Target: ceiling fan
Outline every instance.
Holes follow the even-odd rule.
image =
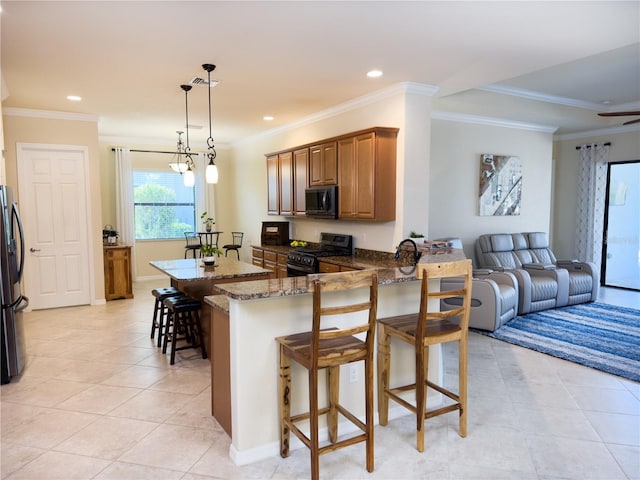
[[[640,110],[636,110],[638,111],[624,111],[616,112],[602,113],[598,113],[599,116],[607,117],[618,116],[640,116]],[[640,122],[640,118],[635,119],[627,121],[623,123],[623,125],[627,125],[636,123]]]

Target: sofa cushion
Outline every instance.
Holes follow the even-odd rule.
[[[507,234],[497,234],[495,235],[491,235],[491,250],[494,252],[510,252],[514,250],[513,239],[511,235]]]
[[[528,248],[528,244],[527,239],[525,235],[521,233],[514,233],[513,235],[512,233],[513,249],[516,250],[524,250]]]
[[[529,248],[534,249],[549,248],[549,244],[548,235],[544,232],[531,232],[527,234],[528,240],[528,244]]]

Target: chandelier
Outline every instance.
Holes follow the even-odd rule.
[[[187,164],[183,159],[186,154],[185,151],[185,146],[181,136],[185,132],[181,131],[175,131],[178,135],[177,145],[176,148],[176,152],[174,156],[173,161],[169,163],[170,168],[177,173],[183,174],[187,169]]]

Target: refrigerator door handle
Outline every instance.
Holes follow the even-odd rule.
[[[25,310],[29,305],[29,298],[25,296],[21,296],[19,301],[15,308],[16,312]]]
[[[19,266],[17,274],[17,281],[20,282],[22,278],[25,256],[24,247],[24,239],[23,228],[22,224],[17,207],[15,201],[12,205],[12,215],[15,217],[19,232],[20,248],[20,257]]]

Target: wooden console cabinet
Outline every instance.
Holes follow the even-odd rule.
[[[131,247],[124,245],[117,245],[113,246],[103,246],[104,272],[105,294],[106,300],[120,299],[125,298],[133,298],[131,268]]]

